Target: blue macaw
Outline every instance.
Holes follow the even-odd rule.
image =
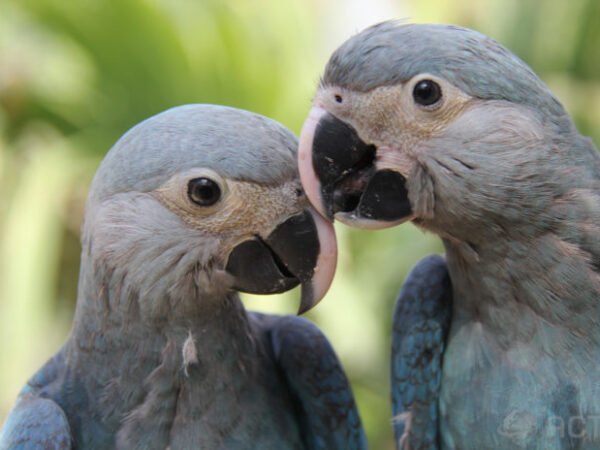
[[[296,159],[297,137],[276,122],[249,112],[215,105],[186,105],[163,112],[130,129],[113,147],[102,162],[91,185],[82,232],[82,250],[78,297],[72,330],[62,349],[27,382],[0,433],[0,449],[58,448],[185,449],[268,449],[365,448],[365,438],[348,380],[327,339],[311,322],[296,316],[275,316],[246,312],[236,292],[277,293],[302,284],[301,312],[313,307],[325,294],[335,271],[336,245],[332,226],[311,209],[298,179]]]
[[[478,32],[454,26],[386,22],[367,29],[345,42],[330,58],[300,138],[299,161],[302,182],[311,201],[325,216],[359,228],[384,228],[408,221],[441,237],[446,256],[428,256],[414,268],[401,290],[394,317],[391,383],[397,445],[402,448],[490,449],[543,448],[600,448],[600,170],[600,156],[591,141],[579,133],[560,102],[532,70],[506,48]]]

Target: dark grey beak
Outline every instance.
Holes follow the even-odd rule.
[[[327,292],[334,275],[337,258],[337,247],[333,227],[311,208],[289,218],[277,226],[265,240],[259,236],[241,243],[234,248],[227,259],[226,270],[235,278],[234,288],[242,292],[258,294],[270,294],[283,292],[302,284],[301,303],[299,313],[303,313],[317,304]]]
[[[376,147],[364,142],[353,127],[320,108],[314,107],[302,131],[299,154],[301,179],[311,202],[332,221],[334,216],[342,218],[345,223],[386,222],[396,222],[408,217],[412,214],[406,186],[406,179],[399,173],[390,169],[376,170]]]

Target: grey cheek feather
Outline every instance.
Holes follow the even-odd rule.
[[[435,204],[435,188],[434,179],[430,173],[426,165],[421,163],[417,163],[413,171],[407,179],[408,185],[408,197],[414,213],[419,217],[426,220],[434,218]]]
[[[527,65],[507,49],[487,36],[472,30],[444,24],[411,24],[403,25],[396,22],[385,22],[367,29],[348,40],[332,55],[325,70],[322,84],[342,87],[363,92],[382,86],[399,84],[421,73],[429,73],[445,79],[472,97],[483,99],[502,99],[516,103],[527,104],[550,115],[563,115],[564,111],[560,103],[548,88]]]
[[[83,288],[86,284],[104,286],[112,293],[104,307],[108,310],[118,310],[127,315],[132,309],[141,313],[142,317],[156,317],[170,313],[175,306],[170,303],[179,299],[197,299],[199,286],[214,287],[224,291],[230,288],[230,281],[223,279],[223,283],[207,283],[201,277],[206,276],[202,268],[210,265],[220,243],[217,238],[206,239],[202,232],[186,226],[175,214],[166,209],[148,194],[129,193],[115,195],[105,202],[88,204],[82,235],[83,258],[94,263],[82,276],[94,277],[81,283]],[[207,292],[203,292],[209,297],[223,292]],[[179,305],[178,309],[185,309],[185,305]],[[219,273],[212,273],[217,278]]]
[[[599,170],[597,155],[589,140],[580,136],[570,122],[569,133],[564,133],[565,125],[541,119],[531,107],[496,100],[481,102],[468,109],[438,136],[422,143],[415,172],[409,179],[412,205],[419,208],[425,221],[434,216],[439,228],[463,237],[472,236],[475,231],[488,237],[496,232],[525,232],[528,227],[546,228],[553,220],[551,207],[557,199],[566,195],[574,188],[588,189],[595,172]],[[571,168],[556,175],[562,166]],[[534,235],[536,230],[528,230]]]

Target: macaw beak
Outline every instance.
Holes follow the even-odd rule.
[[[299,168],[301,180],[306,194],[314,206],[322,215],[330,220],[337,219],[351,226],[374,229],[389,227],[403,222],[413,217],[406,187],[406,179],[398,172],[388,169],[377,170],[376,163],[377,148],[364,142],[353,127],[334,116],[321,107],[313,106],[303,126],[300,138],[299,156]]]
[[[234,278],[234,288],[242,292],[261,294],[283,293],[301,283],[301,302],[298,314],[302,314],[312,308],[324,297],[330,286],[334,276],[337,260],[337,246],[335,234],[332,224],[324,219],[310,207],[300,213],[289,218],[277,226],[266,239],[256,236],[239,244],[233,249],[228,258],[226,269]]]

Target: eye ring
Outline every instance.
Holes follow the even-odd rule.
[[[212,206],[220,200],[222,195],[222,190],[218,183],[211,179],[206,177],[193,178],[188,183],[188,188],[187,193],[190,200],[195,204],[204,207]]]
[[[434,105],[440,101],[442,97],[442,92],[441,88],[438,83],[430,79],[423,79],[416,83],[414,86],[412,95],[415,102],[422,106],[430,106]]]
[[[336,95],[335,93],[334,98],[336,102],[341,104],[343,101],[343,99],[341,95],[337,94]]]

